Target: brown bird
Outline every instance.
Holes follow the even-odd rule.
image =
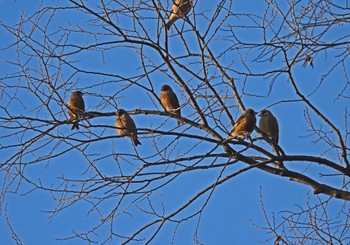
[[[303,67],[305,67],[309,64],[312,68],[314,68],[313,64],[313,60],[312,57],[311,57],[307,55],[306,56],[304,60]]]
[[[261,118],[259,122],[259,128],[267,137],[271,139],[272,142],[278,144],[279,136],[279,128],[277,120],[273,114],[268,110],[262,110],[259,115]]]
[[[130,116],[125,110],[121,109],[119,109],[116,113],[117,117],[115,122],[115,126],[118,134],[122,136],[127,136],[131,138],[136,146],[141,144],[137,137],[137,129],[135,124],[133,120]]]
[[[79,123],[78,125],[79,120],[79,116],[80,118],[82,113],[83,114],[85,110],[85,106],[83,98],[83,93],[80,91],[75,91],[71,93],[70,98],[68,102],[68,113],[72,122],[72,129],[71,127],[72,131],[74,128],[79,129]]]
[[[192,6],[192,0],[173,0],[173,3],[171,11],[170,16],[167,23],[166,24],[166,28],[169,30],[171,26],[174,22],[180,18],[182,18],[188,14]]]
[[[238,119],[234,125],[232,129],[228,138],[229,139],[234,138],[243,139],[250,136],[251,133],[254,129],[256,124],[256,119],[255,115],[258,114],[252,109],[247,109]]]
[[[278,236],[275,241],[274,244],[275,245],[279,245],[279,242],[284,240],[282,238],[281,236]]]
[[[165,107],[166,111],[177,115],[180,116],[181,116],[181,112],[178,98],[169,85],[163,85],[161,88],[160,100],[162,105]],[[178,119],[178,125],[182,125],[180,124],[182,123],[180,119]]]

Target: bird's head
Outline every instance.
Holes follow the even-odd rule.
[[[262,110],[259,114],[260,117],[263,117],[271,115],[271,112],[269,110],[263,109],[265,110]]]
[[[161,91],[166,92],[171,91],[172,90],[170,86],[165,84],[165,86],[164,84],[161,88]]]
[[[71,97],[82,97],[83,96],[83,92],[82,92],[78,90],[73,92],[72,91]]]
[[[258,113],[256,112],[252,109],[247,109],[245,112],[245,114],[252,115],[254,116]]]
[[[119,109],[116,113],[117,116],[119,117],[126,113],[126,111],[122,109]]]

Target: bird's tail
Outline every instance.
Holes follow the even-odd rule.
[[[183,124],[183,122],[179,119],[177,120],[178,126],[179,126]]]
[[[230,135],[219,144],[223,145],[227,143],[234,138],[235,137],[233,137]]]
[[[165,26],[167,30],[169,30],[172,24],[173,23],[169,22],[168,23],[167,22]]]
[[[272,148],[272,149],[276,155],[278,157],[282,156],[281,155],[279,150],[280,148],[277,143],[272,141],[273,142],[269,142]],[[274,163],[273,164],[273,165],[280,169],[282,169],[286,170],[288,169],[284,166],[283,161],[278,161]]]
[[[135,146],[142,145],[140,141],[138,140],[137,136],[133,136],[135,137],[132,137],[133,141],[135,145]]]
[[[75,129],[75,128],[79,130],[79,127],[78,120],[73,120],[72,125],[72,126],[71,130]]]
[[[178,18],[173,18],[171,15],[167,23],[166,24],[166,29],[169,30],[172,25],[177,19]]]

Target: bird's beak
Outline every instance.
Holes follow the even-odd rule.
[[[256,114],[259,114],[257,115],[261,117],[262,116],[262,112]]]

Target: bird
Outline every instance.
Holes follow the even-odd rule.
[[[256,123],[256,116],[254,115],[258,114],[252,109],[247,109],[238,119],[234,125],[232,129],[228,138],[229,139],[234,138],[243,139],[250,136],[251,132],[254,130]]]
[[[259,115],[261,117],[259,123],[259,128],[265,136],[266,135],[273,143],[278,144],[279,136],[279,126],[276,118],[271,112],[271,111],[265,109],[261,111]]]
[[[135,124],[133,120],[130,116],[125,110],[121,109],[119,109],[116,113],[117,117],[115,123],[116,130],[119,135],[123,136],[127,136],[131,138],[135,145],[136,146],[141,144],[137,137],[137,129]]]
[[[306,55],[305,59],[304,60],[303,67],[305,67],[309,64],[312,68],[314,68],[313,64],[313,60],[311,56]]]
[[[279,146],[277,146],[279,139],[279,127],[278,122],[276,118],[271,112],[271,111],[264,109],[259,114],[260,118],[259,123],[259,127],[262,136],[266,136],[271,140],[270,144],[271,144],[273,150],[277,156],[280,156],[279,150]],[[282,161],[281,161],[273,163],[275,166],[281,169],[286,169]]]
[[[84,113],[85,109],[85,104],[83,98],[83,93],[80,91],[75,91],[71,93],[70,98],[68,102],[68,113],[72,122],[72,126],[71,130],[75,129],[73,128],[79,129],[79,123],[78,125],[79,119],[79,117]]]
[[[181,117],[181,113],[179,101],[176,95],[170,86],[165,84],[161,88],[160,100],[162,105],[165,107],[166,111],[177,115]],[[182,123],[180,119],[177,120],[179,126]]]
[[[171,26],[174,22],[180,18],[182,18],[188,14],[192,6],[192,0],[173,0],[173,3],[171,11],[170,16],[166,25],[167,30],[169,30]]]

